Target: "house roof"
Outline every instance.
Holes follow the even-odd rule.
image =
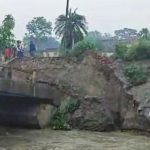
[[[44,50],[42,51],[44,52],[57,52],[58,48],[48,48]]]

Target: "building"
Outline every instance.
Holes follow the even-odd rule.
[[[43,50],[43,57],[59,57],[59,53],[57,48],[51,48]]]

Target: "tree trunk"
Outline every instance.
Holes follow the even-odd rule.
[[[69,0],[67,0],[66,8],[66,21],[65,25],[66,23],[65,28],[65,37],[64,42],[64,46],[66,49],[68,44],[67,41],[67,25],[66,27],[67,23],[68,20],[67,19],[68,18],[69,6]]]
[[[68,17],[69,5],[69,0],[67,0],[66,11],[66,19]]]

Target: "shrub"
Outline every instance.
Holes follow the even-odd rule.
[[[124,58],[125,60],[130,61],[135,60],[137,57],[137,51],[136,53],[137,48],[137,44],[132,44],[134,45],[129,46],[125,54],[123,55],[125,55]]]
[[[125,58],[125,55],[127,51],[127,45],[124,43],[119,43],[116,45],[115,52],[117,57],[123,59]]]
[[[137,60],[138,59],[146,59],[150,58],[150,41],[145,40],[141,40],[141,42],[140,40],[136,49]]]
[[[66,116],[69,113],[71,113],[77,109],[78,109],[78,108],[80,104],[78,100],[70,99],[70,98],[66,100],[65,100],[57,110],[57,111],[54,115],[51,121],[51,127],[52,125],[53,129],[60,130],[69,130],[71,128],[69,124],[68,123]]]
[[[78,57],[84,53],[85,51],[90,50],[95,50],[96,49],[94,44],[91,42],[87,40],[82,40],[84,41],[81,41],[75,44],[75,45],[72,51],[71,50],[71,55],[77,57]]]
[[[148,76],[144,68],[140,66],[134,65],[127,65],[124,69],[125,76],[127,77],[129,82],[133,85],[138,85],[142,84],[146,82],[148,78]]]
[[[150,41],[146,40],[140,40],[136,43],[134,43],[131,45],[130,46],[123,43],[120,43],[116,45],[116,47],[115,52],[116,50],[116,55],[117,57],[122,59],[125,60],[129,61],[133,60],[137,60],[148,59],[150,58]]]

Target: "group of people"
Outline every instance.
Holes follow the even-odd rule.
[[[17,59],[22,60],[24,58],[24,54],[25,50],[23,46],[22,41],[18,40],[17,43],[16,47],[15,47],[11,49],[10,47],[6,47],[4,57],[5,55],[5,61],[10,60],[12,58],[19,58]],[[29,51],[30,57],[35,57],[36,47],[34,43],[32,42],[34,41],[30,41],[29,47]]]

